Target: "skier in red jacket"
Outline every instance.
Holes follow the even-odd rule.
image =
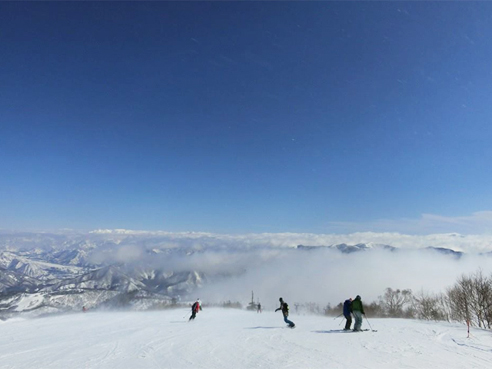
[[[194,320],[196,316],[197,313],[202,310],[201,302],[198,298],[193,304],[191,308],[192,310],[192,314],[189,319],[189,321]]]

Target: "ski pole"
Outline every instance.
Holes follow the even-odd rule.
[[[366,316],[366,320],[372,332],[373,331],[374,331],[372,328],[372,327],[368,319],[367,318]]]
[[[335,320],[343,315],[343,313],[341,313],[341,314],[334,318],[334,320]]]

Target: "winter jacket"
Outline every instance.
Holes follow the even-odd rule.
[[[343,315],[346,317],[350,316],[351,312],[352,312],[351,307],[352,301],[349,299],[348,299],[344,302],[343,307]]]
[[[353,300],[351,305],[352,311],[359,311],[363,314],[365,314],[362,302],[360,296],[357,296],[354,301]]]
[[[287,303],[285,302],[281,302],[280,307],[275,310],[276,311],[281,310],[284,316],[288,316],[289,314],[289,307]]]
[[[192,312],[198,313],[198,312],[203,309],[202,308],[199,301],[196,301],[192,306]]]

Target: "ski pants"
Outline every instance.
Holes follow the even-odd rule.
[[[288,319],[288,315],[284,315],[284,322],[288,324],[290,326],[296,325],[293,323],[293,322]]]
[[[363,316],[362,312],[358,311],[353,311],[353,314],[355,319],[354,330],[359,331],[357,330],[361,330],[362,320],[363,322]]]
[[[346,330],[350,330],[350,329],[352,322],[352,318],[350,314],[349,315],[345,315],[346,320],[345,329]]]

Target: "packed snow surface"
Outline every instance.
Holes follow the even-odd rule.
[[[399,319],[369,319],[370,327],[365,320],[362,326],[373,330],[358,333],[341,331],[343,318],[291,314],[290,318],[297,324],[295,329],[286,328],[280,312],[266,311],[262,313],[232,309],[204,308],[193,322],[188,322],[189,311],[185,309],[145,312],[92,312],[61,315],[32,319],[13,319],[0,323],[0,365],[1,369],[64,368],[102,368],[106,369],[139,368],[315,368],[420,368],[490,368],[492,360],[492,332],[473,328],[469,339],[464,325]]]

